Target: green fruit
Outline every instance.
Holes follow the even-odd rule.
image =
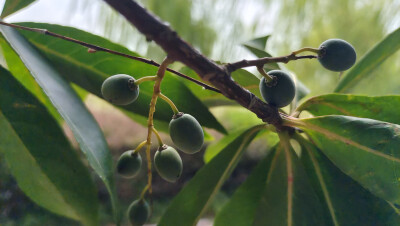
[[[264,77],[260,80],[259,88],[262,96],[265,101],[271,105],[280,108],[286,106],[291,103],[294,98],[295,94],[295,84],[293,80],[289,74],[280,70],[273,70],[266,73],[272,77],[273,77],[273,82],[267,83]]]
[[[130,150],[125,152],[120,156],[120,157],[117,163],[117,172],[121,175],[125,177],[132,177],[136,176],[139,172],[142,164],[142,159],[139,153]]]
[[[102,94],[105,99],[111,103],[118,105],[127,105],[133,102],[138,98],[139,92],[139,87],[135,83],[135,79],[129,75],[123,74],[118,74],[110,77],[105,80],[102,85],[101,90]]]
[[[155,167],[160,176],[164,179],[170,182],[175,182],[181,176],[183,167],[182,160],[178,153],[174,148],[165,145],[162,147],[155,153],[154,160]]]
[[[356,60],[356,53],[354,47],[346,41],[339,39],[330,39],[324,42],[319,46],[320,50],[318,55],[318,59],[322,66],[329,70],[339,72],[344,71],[352,67]]]
[[[177,113],[179,114],[174,115],[172,119],[169,124],[169,130],[170,136],[174,144],[182,151],[188,154],[192,154],[200,151],[204,141],[204,134],[201,126],[195,118],[191,115],[182,113]]]
[[[130,221],[130,223],[134,226],[140,226],[146,223],[146,222],[150,216],[150,207],[148,203],[143,199],[140,199],[133,202],[132,202],[128,209],[128,217]]]

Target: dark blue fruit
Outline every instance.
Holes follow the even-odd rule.
[[[260,80],[260,84],[259,86],[261,94],[264,100],[271,105],[276,106],[274,107],[280,108],[286,106],[290,104],[294,98],[295,94],[295,84],[293,80],[289,74],[280,70],[273,70],[266,73],[272,77],[273,77],[273,81],[267,83],[264,77]]]
[[[155,167],[160,176],[164,179],[170,182],[175,182],[181,176],[183,167],[182,160],[177,151],[173,148],[168,146],[165,146],[161,148],[155,153],[154,160]]]
[[[117,172],[121,175],[125,177],[132,177],[136,176],[139,172],[142,164],[142,159],[139,153],[130,150],[125,152],[120,156],[120,157],[117,163]]]
[[[204,134],[201,126],[195,118],[191,115],[182,113],[177,113],[179,114],[174,115],[172,119],[169,124],[169,130],[170,136],[174,144],[182,151],[188,154],[192,154],[200,151],[204,141]]]
[[[102,85],[101,90],[102,94],[105,99],[111,103],[118,105],[127,105],[133,102],[138,98],[139,92],[139,87],[135,83],[135,79],[131,76],[124,74],[118,74],[110,77],[105,80]]]
[[[148,203],[143,199],[140,199],[133,202],[132,202],[128,209],[128,216],[130,223],[134,226],[140,226],[146,223],[146,222],[150,216],[150,207]]]
[[[356,53],[354,47],[346,41],[339,39],[330,39],[324,42],[319,46],[320,50],[318,55],[318,59],[322,66],[329,70],[339,72],[344,71],[352,67],[356,60]]]

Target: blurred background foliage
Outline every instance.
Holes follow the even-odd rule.
[[[140,0],[142,4],[172,26],[181,36],[201,52],[212,59],[221,62],[229,62],[245,59],[255,59],[254,55],[240,45],[248,40],[271,34],[266,51],[275,56],[286,55],[297,49],[308,46],[317,47],[325,40],[331,38],[342,38],[353,44],[358,54],[358,60],[362,56],[386,35],[400,26],[400,0],[338,0],[334,1],[276,0]],[[49,0],[40,0],[5,20],[11,22],[29,21],[53,23],[76,27],[102,36],[121,44],[142,55],[160,62],[166,54],[153,42],[149,42],[128,23],[101,0],[65,0],[61,2]],[[145,134],[145,129],[137,124],[132,124],[129,119],[106,103],[90,95],[86,102],[98,121],[106,135],[115,159],[121,153],[141,140],[136,134]],[[1,161],[0,202],[0,224],[9,225],[41,225],[41,221],[30,215],[44,216],[47,212],[32,206],[29,217],[25,214],[27,210],[13,205],[15,198],[19,202],[30,202],[25,198],[18,198],[23,194],[15,188],[15,182],[7,177],[7,170]],[[400,94],[400,51],[386,61],[367,78],[353,89],[354,93],[373,95]],[[332,92],[339,79],[339,74],[323,69],[316,60],[303,60],[290,63],[284,66],[294,73],[311,91],[310,96]],[[214,207],[218,209],[230,193],[242,182],[263,151],[272,145],[277,139],[267,134],[249,147],[249,153],[235,171],[232,177],[223,188],[224,192],[218,195]],[[156,205],[154,222],[167,204],[169,199],[178,192],[187,180],[203,165],[202,156],[183,156],[186,168],[184,176],[179,185],[166,183],[156,176],[155,183],[159,185],[159,190],[155,189],[156,199],[160,203]],[[256,124],[260,121],[253,115],[240,107],[230,106],[228,107],[213,107],[212,112],[229,131]],[[145,174],[136,181],[119,181],[120,197],[127,202],[135,198],[143,185]],[[49,214],[45,221],[60,225],[71,225],[70,221]],[[99,194],[100,199],[106,199],[106,193],[101,188]],[[102,212],[110,212],[109,207],[103,207]],[[213,136],[218,139],[222,136],[214,132]],[[105,222],[109,222],[109,217],[103,217]],[[265,139],[271,140],[265,145]],[[140,188],[133,191],[134,186]],[[22,216],[26,216],[22,220],[18,221]],[[124,130],[120,125],[126,125]]]

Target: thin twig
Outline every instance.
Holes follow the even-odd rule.
[[[313,59],[318,57],[315,55],[311,55],[297,56],[293,53],[286,56],[276,57],[269,57],[261,58],[254,60],[242,60],[237,62],[226,64],[226,66],[225,66],[230,73],[237,70],[241,68],[248,67],[252,66],[261,67],[266,64],[273,63],[287,63],[290,61],[302,59]]]
[[[100,51],[107,52],[116,55],[131,59],[145,63],[154,66],[158,67],[161,65],[154,61],[140,57],[138,57],[112,50],[92,44],[88,43],[75,39],[55,33],[49,31],[45,29],[33,28],[23,26],[14,24],[10,24],[5,22],[0,21],[0,24],[3,25],[19,29],[25,30],[42,34],[62,39],[71,42],[73,42],[82,46],[89,48],[89,52],[93,52]],[[192,78],[184,74],[169,68],[167,68],[167,72],[168,71],[193,82],[209,90],[216,92],[221,93],[219,90],[202,82]]]

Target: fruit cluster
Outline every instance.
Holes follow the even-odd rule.
[[[204,133],[202,128],[198,121],[191,115],[177,111],[176,106],[168,99],[167,101],[175,113],[173,115],[169,125],[169,132],[171,139],[177,148],[183,152],[189,154],[193,154],[201,150],[204,142]],[[156,76],[152,76],[146,77],[136,80],[131,76],[123,74],[118,74],[109,77],[102,83],[101,91],[104,98],[111,103],[118,105],[127,105],[135,101],[139,95],[139,84],[144,81],[156,81],[161,79]],[[159,175],[165,180],[169,182],[174,182],[179,179],[182,173],[183,167],[182,159],[176,149],[163,143],[158,133],[152,125],[151,132],[155,133],[158,138],[159,146],[154,156],[154,166]],[[139,152],[141,148],[147,144],[149,148],[151,142],[147,139],[140,144],[136,149],[126,151],[119,157],[116,169],[119,174],[124,177],[129,178],[135,177],[140,171],[142,164],[142,158]],[[150,206],[144,198],[144,194],[148,188],[146,188],[139,199],[133,201],[128,210],[128,214],[130,221],[133,225],[142,225],[146,222],[150,215]],[[166,99],[167,97],[157,92],[154,96]],[[148,116],[152,119],[153,115]]]
[[[168,182],[174,182],[178,180],[182,173],[183,167],[182,159],[176,149],[163,143],[157,131],[153,125],[153,115],[155,111],[155,103],[158,97],[166,101],[171,107],[174,113],[169,124],[169,132],[171,139],[176,147],[184,153],[191,154],[198,152],[202,148],[204,140],[204,135],[202,127],[196,119],[189,114],[179,112],[173,102],[160,92],[160,87],[166,68],[164,64],[169,62],[167,58],[160,67],[156,76],[150,76],[141,78],[137,80],[128,75],[122,74],[113,75],[105,80],[102,85],[101,90],[103,97],[108,101],[117,105],[127,105],[135,101],[139,95],[139,83],[147,81],[155,81],[152,100],[150,104],[147,139],[140,144],[133,150],[128,150],[121,155],[117,163],[117,172],[121,175],[128,178],[136,176],[140,171],[142,164],[142,158],[139,152],[144,145],[147,145],[146,153],[149,158],[150,154],[151,134],[154,133],[157,137],[159,143],[159,147],[154,156],[154,166],[159,175]],[[265,101],[272,106],[279,108],[289,105],[293,100],[296,94],[296,86],[292,77],[287,73],[281,70],[274,70],[265,72],[262,66],[257,66],[258,71],[263,75],[260,81],[259,88],[262,96]],[[336,39],[331,39],[322,43],[318,49],[308,48],[304,48],[298,51],[292,53],[293,56],[304,51],[311,51],[319,54],[313,57],[318,59],[322,66],[329,70],[341,72],[348,69],[355,63],[356,55],[354,48],[344,40]],[[133,225],[142,225],[147,221],[151,214],[150,207],[144,196],[148,189],[151,189],[151,161],[148,157],[149,177],[149,181],[140,198],[132,202],[128,210],[128,214],[130,221]]]
[[[289,105],[294,99],[296,92],[295,83],[292,77],[287,73],[281,70],[272,70],[267,73],[261,68],[257,68],[263,76],[260,81],[259,88],[263,99],[272,106],[279,108]],[[318,54],[318,59],[322,66],[331,71],[340,72],[344,71],[352,67],[356,60],[356,53],[353,46],[344,40],[338,39],[330,39],[325,41],[320,45],[319,49],[305,48],[305,51],[310,49]],[[298,54],[303,51],[297,51]]]

